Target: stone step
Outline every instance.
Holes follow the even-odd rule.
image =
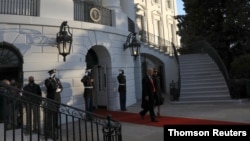
[[[218,67],[210,57],[206,54],[189,54],[191,55],[186,55],[180,56],[180,68],[181,84],[180,97],[178,102],[193,103],[197,102],[200,103],[205,102],[203,103],[212,102],[228,102],[235,101],[230,98],[230,96],[229,91],[227,85],[223,76]]]
[[[190,101],[192,100],[188,101],[172,101],[169,103],[174,104],[208,104],[223,103],[241,103],[245,101],[245,99],[230,99],[228,100],[201,100],[203,101],[196,100]]]
[[[195,86],[199,87],[208,86],[221,85],[225,85],[225,82],[223,81],[214,81],[216,82],[212,81],[202,82],[204,81],[200,82],[200,81],[193,82],[195,81],[187,83],[187,81],[185,81],[181,86],[182,90],[183,89],[190,87],[197,87]]]

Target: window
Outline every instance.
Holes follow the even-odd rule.
[[[143,23],[144,19],[142,15],[138,15],[137,19],[137,23],[139,30],[144,30],[144,23],[143,25],[144,21]]]
[[[132,19],[131,20],[128,16],[128,31],[133,32],[134,34],[135,30],[135,24]]]
[[[171,34],[170,41],[174,42],[174,38],[173,37],[175,36],[174,29],[174,25],[172,24],[170,24],[170,30]]]
[[[172,8],[172,4],[171,0],[167,0],[167,8],[171,9]]]
[[[153,0],[155,4],[156,3],[159,3],[160,0]]]
[[[158,20],[154,20],[154,30],[155,40],[154,38],[155,43],[154,41],[155,45],[157,45],[158,47],[159,43],[160,29],[160,21]]]
[[[0,45],[0,55],[1,53],[0,60],[0,64],[3,65],[19,65],[23,63],[22,57],[20,52],[17,48],[12,45],[5,42],[1,42]]]
[[[146,26],[144,22],[144,17],[142,15],[138,15],[137,18],[137,24],[138,26],[140,39],[143,41],[146,41],[146,35],[147,37],[146,30],[145,26]]]

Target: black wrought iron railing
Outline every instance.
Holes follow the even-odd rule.
[[[39,16],[40,6],[40,0],[0,0],[0,14],[6,14],[17,15],[34,16]]]
[[[4,135],[0,139],[2,141],[20,141],[18,140],[25,141],[55,140],[62,141],[122,141],[121,124],[117,121],[113,120],[110,115],[106,116],[98,115],[93,113],[89,113],[80,109],[75,108],[61,103],[41,97],[35,95],[31,93],[23,91],[14,87],[0,83],[0,125],[4,129],[0,128],[1,135]],[[37,113],[33,115],[32,111],[37,109]],[[92,119],[86,118],[86,114],[90,115]],[[37,100],[42,102],[34,102]]]
[[[82,21],[87,22],[100,24],[110,26],[112,26],[112,10],[105,8],[93,2],[93,3],[86,1],[74,0],[74,20],[78,21]]]
[[[201,48],[201,52],[204,53],[208,53],[208,54],[218,66],[224,77],[226,82],[227,86],[230,87],[230,80],[228,72],[226,67],[223,61],[218,53],[209,43],[205,41],[201,41],[200,44],[201,46],[202,44]],[[229,92],[231,95],[231,92],[229,88]]]
[[[173,56],[174,54],[174,50],[172,48],[172,42],[169,41],[153,34],[143,30],[140,30],[139,33],[139,35],[141,42],[147,43],[149,45],[160,51],[165,52],[167,54],[169,54]]]
[[[105,25],[110,26],[112,26],[112,10],[102,7],[99,3],[95,1],[91,1],[73,0],[74,4],[74,15],[74,20],[79,21],[87,22]],[[31,16],[40,16],[40,0],[0,0],[0,14],[16,15]]]
[[[177,64],[177,69],[178,73],[177,71],[178,75],[178,79],[176,83],[177,83],[177,88],[176,86],[177,92],[177,98],[173,100],[178,100],[180,95],[181,87],[181,81],[180,68],[179,57],[176,46],[173,44],[172,43],[172,48],[174,52],[174,56],[176,60]]]

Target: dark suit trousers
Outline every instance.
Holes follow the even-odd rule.
[[[149,111],[150,115],[151,121],[155,120],[156,117],[155,116],[154,107],[150,107],[152,106],[145,108],[139,113],[143,116]]]

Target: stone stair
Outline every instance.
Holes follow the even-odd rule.
[[[235,100],[231,99],[228,87],[225,80],[223,75],[216,64],[210,57],[208,54],[189,54],[185,55],[181,55],[179,56],[180,64],[180,74],[181,84],[180,97],[178,102],[176,103],[195,103],[228,102],[234,102],[238,100]]]

